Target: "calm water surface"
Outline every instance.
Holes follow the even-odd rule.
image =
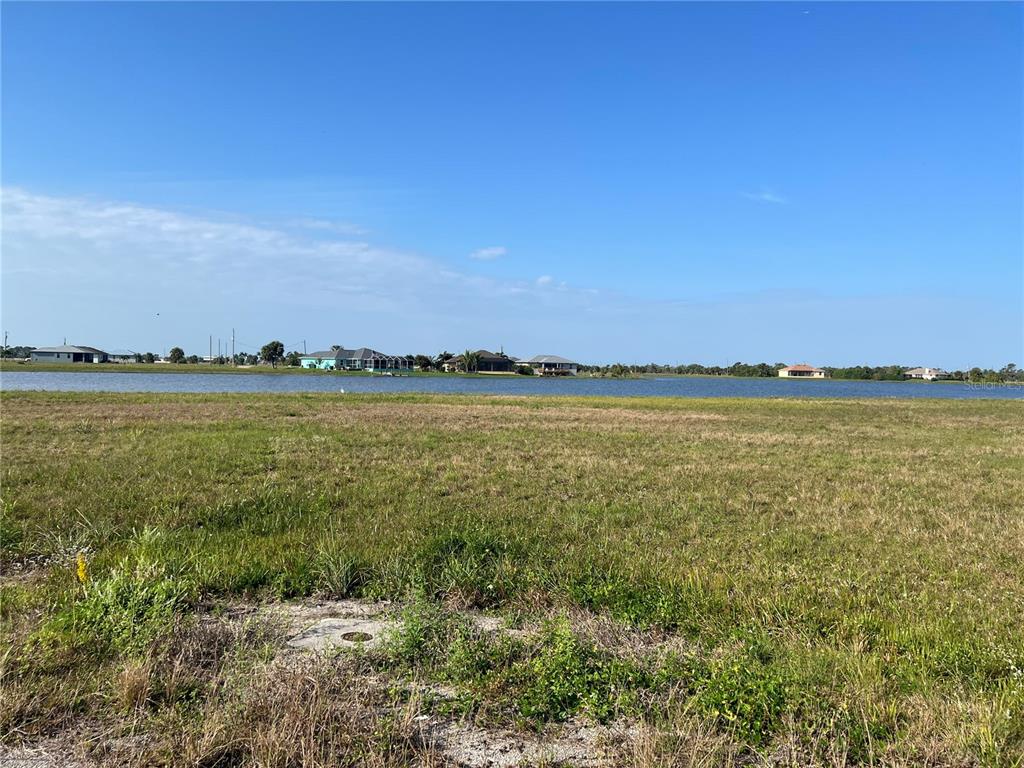
[[[1024,386],[974,385],[959,383],[890,382],[828,380],[804,381],[769,378],[682,377],[630,379],[599,379],[584,377],[553,379],[518,376],[442,377],[386,377],[236,374],[41,372],[18,372],[0,372],[0,390],[203,393],[344,392],[391,393],[414,392],[450,394],[550,395],[633,397],[731,397],[920,398],[974,399],[979,398],[1024,399]]]

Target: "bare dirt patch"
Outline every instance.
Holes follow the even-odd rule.
[[[483,726],[427,710],[419,713],[404,712],[424,750],[462,768],[511,768],[515,766],[577,766],[585,768],[614,765],[635,736],[636,726],[629,724],[598,724],[579,718],[533,731]],[[320,654],[349,650],[378,648],[400,624],[396,604],[356,600],[339,600],[314,603],[286,603],[269,606],[263,612],[282,623],[288,636],[285,655],[278,657],[278,662],[287,666],[317,664]],[[615,631],[612,624],[578,611],[571,616],[571,623],[589,636],[610,645],[629,644],[626,637]],[[507,627],[501,618],[467,610],[459,612],[482,632],[524,636],[537,628],[515,629]],[[417,681],[407,684],[411,701],[454,700],[459,692],[450,686]],[[361,684],[383,691],[393,686],[395,681],[375,673],[361,676]],[[632,639],[632,653],[654,647],[663,639],[651,633]],[[394,717],[397,713],[384,709],[379,714],[383,717]],[[351,634],[363,634],[366,638],[351,638]]]
[[[581,720],[575,720],[547,729],[541,734],[497,729],[487,729],[465,723],[425,720],[421,726],[424,740],[447,758],[463,768],[514,768],[518,766],[575,766],[579,768],[594,768],[616,765],[626,743],[635,737],[635,726],[597,725]]]
[[[282,624],[288,639],[286,645],[290,650],[328,652],[340,649],[370,649],[380,647],[391,633],[398,628],[395,605],[387,601],[368,601],[348,599],[310,603],[287,603],[275,604],[263,609],[263,613]],[[467,611],[463,614],[483,632],[490,633],[503,630],[500,618]]]

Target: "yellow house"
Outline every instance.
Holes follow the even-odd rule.
[[[778,372],[778,377],[793,378],[815,378],[819,379],[828,377],[826,371],[806,364],[799,364],[781,368]]]

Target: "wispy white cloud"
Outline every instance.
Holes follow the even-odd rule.
[[[479,249],[470,254],[470,259],[485,261],[494,260],[507,254],[507,248],[500,246],[492,246]]]
[[[790,202],[789,198],[769,188],[762,187],[758,192],[743,192],[742,196],[750,200],[772,204],[784,205]]]
[[[440,260],[373,242],[371,237],[204,212],[185,212],[87,197],[62,197],[9,188],[0,190],[4,328],[13,330],[19,343],[50,344],[74,333],[75,343],[157,350],[179,343],[190,352],[206,352],[209,334],[225,334],[237,326],[253,344],[275,338],[291,342],[367,344],[398,353],[502,344],[519,357],[545,351],[599,361],[609,348],[630,348],[630,359],[730,362],[736,359],[785,359],[791,349],[819,364],[837,362],[835,338],[845,338],[844,360],[917,358],[945,360],[949,349],[970,350],[984,328],[1017,328],[998,337],[1001,348],[1020,347],[1019,323],[1013,324],[1013,309],[979,302],[967,323],[960,312],[940,332],[911,325],[894,333],[891,323],[865,324],[864,318],[891,316],[890,308],[906,306],[906,296],[725,296],[683,301],[666,286],[661,299],[585,289],[546,275],[510,280],[470,274]],[[821,323],[804,323],[809,308],[831,307]],[[677,331],[714,326],[715,334]]]
[[[89,197],[62,197],[38,194],[19,188],[0,189],[3,217],[4,275],[77,280],[105,291],[142,286],[159,290],[192,290],[214,285],[219,293],[280,296],[283,300],[333,306],[342,295],[347,309],[370,308],[375,311],[430,303],[427,298],[441,292],[452,299],[452,306],[474,308],[477,303],[547,301],[542,287],[551,281],[503,280],[462,273],[428,257],[380,245],[352,236],[361,230],[315,219],[291,220],[285,226],[209,214],[185,213],[132,203],[113,202]],[[506,249],[496,246],[479,250],[498,257]],[[577,291],[579,302],[590,301],[591,293]]]
[[[289,220],[286,224],[297,228],[350,236],[361,236],[369,234],[368,230],[358,225],[347,222],[316,218],[303,218]]]

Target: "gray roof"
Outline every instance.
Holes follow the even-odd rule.
[[[342,350],[327,350],[323,351],[318,351],[302,355],[301,357],[306,358],[333,359],[337,357]]]
[[[553,355],[538,355],[524,362],[528,364],[540,364],[545,363],[578,365],[575,362],[559,356]]]
[[[96,348],[90,347],[70,345],[62,345],[53,347],[42,347],[31,350],[35,352],[72,353],[107,354],[107,353]]]
[[[930,372],[937,374],[946,374],[947,372],[940,368],[917,367],[917,368],[908,369],[903,373],[908,374],[926,374]]]
[[[349,360],[353,359],[366,360],[377,358],[397,358],[402,356],[389,355],[369,348],[364,347],[357,349],[350,349],[340,348],[336,350],[328,350],[301,355],[304,358],[331,359],[340,359]]]

